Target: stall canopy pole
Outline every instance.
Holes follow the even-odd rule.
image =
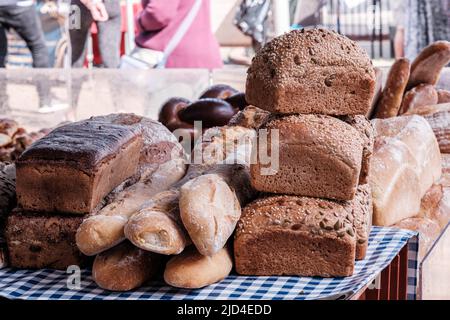
[[[135,35],[134,30],[135,32],[134,21],[134,16],[133,5],[134,1],[132,0],[126,0],[126,4],[127,24],[127,31],[126,54],[130,54],[133,49],[134,49],[135,45]]]
[[[273,18],[275,37],[276,36],[282,35],[290,30],[290,18],[289,1],[285,0],[272,0],[272,4]]]

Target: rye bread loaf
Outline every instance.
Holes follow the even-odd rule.
[[[370,197],[370,192],[366,189],[360,191],[353,201],[343,202],[332,201],[323,199],[291,196],[272,196],[256,200],[244,208],[236,230],[234,248],[236,270],[239,274],[252,275],[291,275],[333,277],[340,276],[348,276],[353,273],[354,263],[358,251],[359,259],[364,257],[367,244],[369,224],[368,223],[371,212]]]
[[[6,220],[11,211],[14,207],[16,202],[15,187],[15,166],[11,164],[0,163],[0,268],[7,266],[7,259],[6,244],[5,240],[4,235]]]
[[[68,124],[55,129],[45,137],[39,140],[24,152],[16,163],[17,175],[17,196],[19,205],[25,209],[32,211],[61,212],[83,214],[92,212],[100,203],[105,196],[126,179],[135,174],[139,159],[142,142],[141,133],[139,129],[133,127],[115,124],[104,121],[90,119]]]
[[[30,269],[41,269],[45,268],[65,270],[69,265],[85,266],[88,260],[78,249],[75,242],[75,234],[77,229],[81,223],[83,218],[77,215],[69,215],[25,212],[20,209],[15,209],[10,215],[7,220],[5,236],[7,244],[9,256],[10,267]]]
[[[289,32],[270,41],[256,54],[248,71],[246,86],[246,101],[250,104],[274,113],[312,113],[334,115],[358,114],[365,115],[369,112],[375,91],[376,77],[375,72],[368,54],[353,41],[333,31],[324,29],[315,29],[307,30],[303,29]]]
[[[263,128],[268,130],[268,149],[274,159],[272,147],[279,146],[279,165],[276,169],[276,163],[263,164],[260,151],[255,157],[256,161],[250,167],[252,185],[257,190],[266,192],[325,198],[340,200],[349,200],[354,197],[359,181],[363,159],[364,141],[359,131],[347,123],[336,118],[323,115],[292,115],[274,119],[266,124]],[[270,174],[266,174],[262,169],[267,169]],[[276,141],[276,134],[280,136]],[[275,138],[271,139],[273,133]]]

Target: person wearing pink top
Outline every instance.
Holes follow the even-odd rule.
[[[210,69],[223,67],[218,43],[211,31],[210,16],[210,5],[209,0],[203,0],[200,9],[191,25],[177,46],[167,59],[166,68],[206,68]],[[139,14],[137,18],[137,22],[139,33],[136,38],[136,45],[142,48],[146,48],[159,51],[163,51],[170,40],[177,30],[180,24],[193,6],[195,0],[142,0],[142,5],[143,9]]]

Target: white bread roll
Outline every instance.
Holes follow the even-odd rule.
[[[201,255],[195,248],[191,247],[183,252],[182,254],[175,256],[168,261],[164,274],[164,278],[165,282],[174,287],[193,289],[204,287],[222,280],[229,275],[232,269],[233,265],[231,254],[226,247],[221,249],[214,255],[210,257]]]

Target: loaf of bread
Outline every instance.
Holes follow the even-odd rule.
[[[450,42],[446,41],[438,41],[431,44],[420,52],[419,54],[412,63],[410,77],[407,88],[409,89],[421,84],[425,84],[436,85],[439,79],[442,70],[450,61]]]
[[[14,207],[16,202],[15,189],[15,166],[11,164],[9,165],[0,162],[0,269],[7,265],[7,261],[6,242],[4,237],[5,225],[7,217],[11,211]]]
[[[84,220],[77,233],[77,245],[85,255],[95,255],[116,245],[125,239],[124,227],[130,217],[141,209],[144,203],[159,192],[166,190],[181,179],[185,173],[185,156],[181,146],[173,135],[160,123],[149,119],[131,114],[115,114],[94,118],[94,119],[122,125],[132,126],[142,131],[143,137],[143,146],[141,150],[138,173],[138,182],[111,196],[108,204],[97,213]]]
[[[231,126],[239,126],[251,129],[257,130],[262,126],[270,119],[271,113],[262,109],[250,105],[241,111],[236,114],[230,121],[228,125]]]
[[[268,122],[264,127],[268,132],[268,150],[272,153],[271,146],[279,146],[279,169],[273,168],[275,163],[263,164],[260,151],[256,157],[258,161],[250,166],[252,186],[257,190],[265,192],[298,195],[343,200],[349,200],[354,197],[360,176],[363,157],[364,141],[359,131],[347,123],[336,118],[322,115],[294,115],[278,118]],[[279,141],[272,141],[272,134],[279,134]]]
[[[399,111],[399,115],[401,115],[409,112],[412,113],[417,109],[421,107],[430,105],[434,105],[438,103],[438,95],[436,90],[433,85],[427,84],[420,84],[407,92],[404,97],[401,107]]]
[[[371,206],[369,189],[364,189],[352,201],[344,202],[331,201],[323,199],[291,196],[272,196],[254,201],[244,209],[235,234],[234,249],[236,270],[239,274],[252,275],[290,275],[330,277],[347,276],[352,274],[358,245],[360,246],[359,257],[364,257],[367,244]]]
[[[440,235],[440,229],[438,224],[434,221],[427,218],[418,218],[414,217],[403,220],[393,226],[402,229],[406,229],[419,232],[419,252],[418,257],[420,263],[423,259],[431,248],[435,241]]]
[[[441,153],[450,153],[450,103],[444,103],[446,104],[441,104],[425,106],[421,107],[407,113],[407,115],[415,114],[423,116],[428,122],[433,130],[438,142]]]
[[[227,248],[223,248],[211,256],[207,256],[201,255],[195,248],[191,247],[179,255],[175,256],[169,260],[165,268],[164,277],[165,282],[172,286],[181,288],[194,289],[201,288],[212,284],[222,280],[228,276],[232,269],[233,265],[231,254]]]
[[[97,285],[104,289],[114,291],[128,291],[141,286],[152,278],[160,270],[162,261],[161,257],[153,253],[142,250],[132,245],[128,242],[124,242],[119,245],[96,256],[93,264],[92,273],[93,278]]]
[[[375,90],[376,78],[375,72],[368,54],[353,41],[333,31],[324,29],[304,30],[292,31],[276,38],[269,42],[256,54],[248,71],[246,86],[246,100],[250,104],[275,113],[312,113],[334,115],[353,115],[357,114],[366,115],[369,111]]]
[[[383,91],[379,100],[375,116],[375,118],[388,118],[397,116],[402,102],[405,89],[409,79],[410,71],[410,63],[408,59],[404,58],[400,58],[394,62],[390,69]]]
[[[88,260],[78,249],[75,242],[75,234],[77,229],[81,223],[83,218],[77,215],[69,215],[25,212],[20,209],[15,209],[7,219],[5,236],[9,254],[10,267],[29,269],[41,269],[45,268],[65,270],[71,265],[76,265],[82,267],[86,265]]]
[[[239,219],[241,214],[241,205],[244,205],[252,199],[254,195],[253,190],[250,185],[250,181],[248,169],[244,166],[240,165],[222,165],[206,174],[193,179],[184,184],[180,190],[180,197],[179,206],[182,221],[190,237],[200,254],[207,256],[213,256],[224,247],[228,239],[232,234]]]
[[[374,96],[373,96],[370,109],[368,111],[365,115],[367,119],[372,119],[376,113],[379,104],[378,103],[381,97],[383,90],[383,70],[379,68],[374,68],[375,72],[376,79],[375,90]]]
[[[420,200],[426,192],[441,176],[441,161],[440,154],[436,139],[430,127],[425,119],[419,116],[406,116],[393,118],[372,120],[376,134],[375,147],[371,162],[371,170],[369,178],[373,196],[374,208],[374,224],[384,226],[392,225],[406,218],[412,217],[418,214],[420,209]]]
[[[445,228],[450,221],[450,187],[445,187],[439,184],[437,184],[432,186],[421,200],[421,206],[419,215],[416,217],[424,218],[424,217],[432,220],[438,224],[441,230]]]
[[[133,127],[113,124],[104,121],[90,120],[86,120],[66,125],[55,129],[48,135],[35,143],[25,151],[16,163],[17,175],[17,196],[19,205],[25,209],[33,211],[60,212],[83,214],[92,212],[106,195],[127,178],[135,174],[139,159],[142,143],[141,132]]]

